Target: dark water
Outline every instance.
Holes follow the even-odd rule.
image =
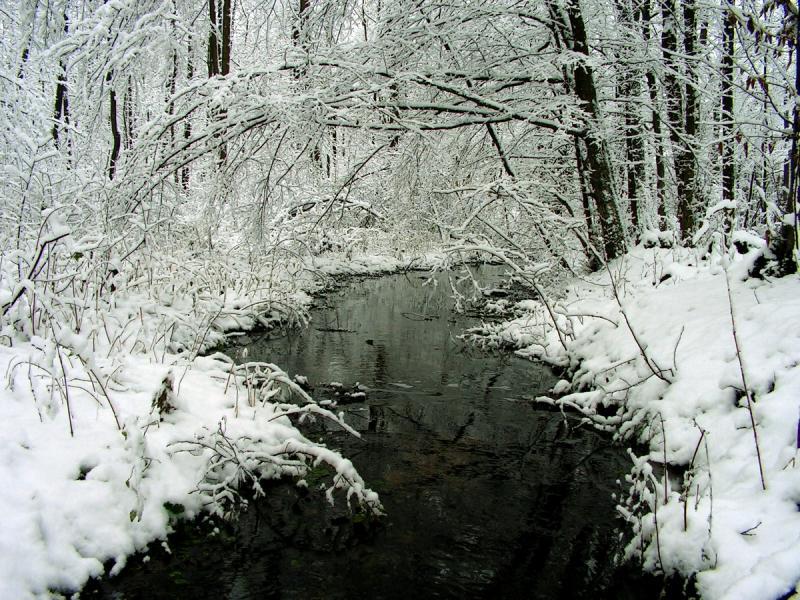
[[[623,452],[597,433],[528,401],[554,384],[554,376],[542,366],[505,355],[480,353],[455,338],[473,320],[453,314],[447,275],[437,276],[438,287],[416,273],[356,282],[326,298],[326,306],[315,310],[310,328],[278,339],[255,341],[248,346],[248,359],[274,362],[293,374],[307,375],[317,399],[336,397],[324,384],[337,381],[349,390],[357,382],[367,387],[367,400],[343,405],[350,423],[363,433],[362,441],[338,433],[326,434],[327,443],[349,455],[369,485],[380,493],[387,515],[376,523],[349,513],[343,500],[330,508],[317,492],[303,491],[288,483],[276,484],[234,524],[209,537],[210,524],[184,524],[170,542],[171,554],[155,546],[145,564],[138,559],[120,576],[91,585],[81,597],[140,598],[649,598],[658,596],[658,582],[640,579],[633,569],[617,568],[614,558],[619,542],[612,494],[629,466]],[[312,488],[317,486],[324,473],[311,473]],[[491,279],[497,268],[485,268],[481,278]]]

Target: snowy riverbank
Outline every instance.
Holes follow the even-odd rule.
[[[176,518],[230,510],[234,482],[255,486],[248,476],[302,476],[305,461],[326,461],[336,474],[327,486],[345,488],[353,502],[378,508],[378,500],[345,459],[303,436],[285,414],[298,408],[280,402],[304,394],[273,364],[234,368],[223,355],[197,356],[225,339],[224,334],[302,316],[312,297],[332,276],[377,274],[438,263],[441,255],[412,259],[393,257],[317,258],[311,263],[254,274],[254,284],[216,288],[207,281],[201,293],[184,282],[136,293],[137,272],[106,305],[76,304],[75,323],[45,332],[4,330],[0,364],[7,385],[0,389],[0,472],[10,484],[0,492],[0,597],[32,598],[76,591],[91,577],[121,569],[130,555],[167,536]],[[797,277],[768,281],[745,277],[750,258],[702,259],[693,251],[638,248],[605,271],[572,282],[550,308],[558,317],[564,343],[550,326],[549,313],[539,301],[494,301],[497,308],[515,314],[514,320],[480,328],[481,342],[515,348],[519,354],[570,368],[570,379],[557,384],[552,398],[537,399],[582,411],[590,422],[650,448],[649,454],[635,457],[629,480],[620,485],[620,507],[633,535],[627,554],[649,569],[695,575],[702,598],[776,598],[792,589],[800,577],[800,512],[800,465],[796,466],[800,365],[800,282]],[[762,490],[758,459],[744,389],[750,390],[766,489]],[[744,385],[731,322],[732,305],[745,381]],[[237,459],[223,450],[230,441],[236,444]]]
[[[378,274],[405,267],[409,262],[386,255],[353,259],[316,258],[300,265],[264,266],[264,272],[253,273],[231,264],[187,265],[173,275],[148,272],[121,273],[101,303],[94,299],[36,296],[69,306],[48,306],[48,314],[72,315],[42,331],[31,328],[24,296],[8,313],[0,350],[0,371],[5,378],[0,390],[0,476],[6,482],[0,494],[0,598],[40,598],[77,591],[91,577],[122,569],[128,556],[169,535],[175,516],[193,518],[205,511],[222,512],[231,509],[235,484],[251,489],[259,484],[248,477],[302,476],[306,463],[329,463],[333,476],[326,485],[346,490],[337,500],[379,509],[378,497],[366,487],[348,460],[303,436],[285,413],[298,413],[298,406],[280,403],[294,395],[301,405],[310,399],[274,365],[256,364],[235,368],[223,354],[199,355],[224,341],[226,333],[293,319],[303,319],[313,293],[325,285],[329,276]],[[339,418],[321,407],[309,406],[323,418]],[[432,257],[416,259],[414,266],[436,259]],[[148,280],[140,293],[137,280]],[[234,277],[247,272],[248,282]],[[4,289],[3,300],[14,290]]]
[[[538,399],[582,411],[587,419],[631,443],[634,439],[649,448],[649,454],[635,458],[629,481],[621,485],[620,508],[634,536],[628,547],[629,557],[640,557],[647,569],[697,576],[697,589],[704,599],[775,599],[793,590],[800,577],[800,466],[797,455],[800,382],[800,280],[797,276],[768,281],[746,277],[753,255],[703,259],[697,251],[678,249],[646,249],[639,247],[605,270],[571,284],[562,299],[552,305],[560,320],[568,352],[548,325],[547,310],[535,300],[497,308],[514,310],[515,319],[499,325],[487,325],[477,332],[483,343],[515,347],[518,354],[570,367],[571,381],[561,380],[552,399]],[[759,464],[745,389],[750,391],[766,491],[762,487]],[[731,317],[732,307],[741,360],[737,356]],[[652,466],[667,464],[667,475]]]

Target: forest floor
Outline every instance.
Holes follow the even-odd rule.
[[[605,269],[584,279],[572,280],[561,298],[551,305],[567,333],[566,350],[552,329],[543,327],[548,315],[538,300],[495,306],[497,312],[511,312],[514,317],[501,324],[483,326],[474,332],[481,343],[516,348],[518,354],[568,367],[569,379],[560,381],[550,397],[537,400],[585,413],[586,420],[614,432],[617,438],[639,450],[639,456],[630,450],[634,466],[627,481],[621,484],[620,509],[634,533],[627,552],[650,570],[696,576],[697,591],[703,599],[775,599],[792,593],[800,577],[800,468],[798,453],[800,432],[800,278],[793,276],[775,280],[750,278],[747,272],[759,251],[733,257],[704,257],[694,250],[637,248]],[[751,422],[756,422],[757,446]]]
[[[560,342],[542,302],[494,300],[489,307],[510,317],[503,323],[486,325],[473,333],[481,343],[514,348],[521,356],[543,359],[567,369],[568,374],[543,401],[585,413],[586,419],[646,453],[632,454],[632,472],[620,490],[620,509],[630,524],[629,556],[640,556],[646,569],[697,575],[697,588],[703,598],[773,599],[792,591],[800,577],[800,468],[797,464],[800,379],[800,281],[796,276],[776,280],[747,278],[752,255],[706,260],[691,250],[638,248],[600,273],[572,281],[550,305],[565,333]],[[0,492],[0,598],[35,598],[76,591],[91,577],[120,570],[130,555],[167,536],[176,518],[190,518],[224,508],[231,492],[224,479],[249,473],[232,459],[220,460],[229,441],[247,439],[250,446],[234,447],[242,456],[266,452],[277,459],[253,472],[272,477],[299,473],[287,450],[299,450],[330,463],[362,504],[378,502],[347,461],[303,437],[285,413],[293,410],[278,402],[295,389],[276,366],[264,367],[261,380],[231,377],[232,365],[220,354],[200,356],[225,340],[225,333],[252,328],[259,322],[252,307],[264,298],[225,293],[217,308],[201,315],[182,298],[124,294],[77,332],[55,329],[47,339],[34,334],[0,347],[0,369],[7,385],[0,387],[0,474],[7,483]],[[319,259],[299,273],[275,277],[270,299],[282,288],[279,305],[301,312],[332,275],[381,273],[408,267],[407,259],[367,257],[355,260]],[[253,402],[254,386],[276,402]],[[290,314],[275,310],[267,319],[278,320]],[[749,407],[759,436],[757,452]],[[433,264],[430,257],[413,265]]]

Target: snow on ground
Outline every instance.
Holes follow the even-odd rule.
[[[7,483],[0,492],[0,598],[34,598],[72,592],[109,567],[116,573],[131,554],[168,535],[175,518],[231,510],[237,485],[257,488],[259,477],[302,476],[307,461],[328,462],[333,474],[327,486],[346,490],[338,499],[379,509],[379,502],[346,459],[303,436],[284,413],[302,411],[337,420],[337,416],[314,404],[273,364],[234,368],[224,355],[198,356],[233,332],[292,318],[301,320],[312,293],[340,274],[372,274],[442,264],[445,255],[345,256],[317,257],[291,271],[270,272],[267,287],[259,274],[248,287],[206,285],[202,294],[191,288],[151,286],[147,294],[129,281],[104,308],[91,312],[92,300],[81,306],[81,327],[54,322],[46,335],[25,324],[23,303],[10,312],[0,334],[0,368],[5,385],[0,388],[0,474]],[[702,259],[694,251],[638,248],[605,271],[571,283],[561,299],[546,306],[536,298],[513,306],[514,320],[477,330],[483,343],[515,347],[519,354],[567,367],[570,376],[555,387],[551,401],[583,412],[587,420],[630,442],[633,467],[620,493],[620,508],[633,535],[627,553],[650,569],[696,576],[702,598],[775,598],[792,590],[800,578],[800,467],[797,463],[800,376],[800,283],[797,277],[763,281],[744,276],[753,257]],[[750,391],[766,490],[762,484],[745,388]],[[551,313],[557,315],[563,343],[549,325]],[[737,355],[731,320],[732,304],[741,354]],[[509,309],[507,300],[496,300],[497,310]],[[293,395],[300,404],[283,404]]]
[[[569,368],[570,380],[558,382],[552,399],[539,399],[582,411],[590,422],[613,431],[631,445],[635,464],[620,496],[620,510],[630,524],[629,556],[641,559],[647,569],[697,576],[697,588],[704,599],[774,599],[792,590],[800,579],[800,459],[798,452],[800,389],[800,280],[797,276],[765,281],[745,276],[754,255],[703,259],[695,251],[638,248],[603,271],[571,284],[563,298],[551,305],[566,335],[568,352],[554,335],[542,303],[529,300],[514,307],[516,318],[498,325],[486,325],[476,331],[483,343],[515,347],[521,356],[542,358]],[[750,390],[766,489],[762,489],[758,458],[745,389]],[[731,318],[732,304],[741,361],[737,357]]]
[[[30,322],[31,309],[25,295],[3,319],[0,345],[0,477],[5,483],[0,492],[0,598],[43,598],[77,591],[92,577],[122,569],[128,556],[167,536],[177,515],[191,519],[206,511],[223,513],[232,509],[237,487],[258,489],[259,477],[303,476],[306,464],[325,462],[333,473],[327,484],[332,500],[334,487],[345,490],[336,499],[380,511],[378,496],[368,489],[347,459],[304,437],[285,413],[299,411],[335,420],[340,418],[315,404],[274,365],[253,364],[235,369],[224,355],[197,356],[225,340],[225,333],[283,320],[302,319],[311,296],[335,274],[377,274],[409,265],[409,257],[315,257],[290,272],[265,265],[265,273],[247,273],[254,283],[239,287],[230,281],[215,288],[211,265],[199,265],[185,281],[168,274],[160,285],[138,286],[137,272],[106,292],[107,304],[96,304],[93,298],[49,298],[51,321]],[[413,266],[432,263],[440,259],[434,255],[413,260]],[[221,263],[218,273],[228,273],[233,265]],[[61,311],[61,303],[73,302],[74,310]],[[13,291],[3,288],[3,297],[10,300]],[[198,276],[208,279],[198,292]],[[282,404],[294,396],[295,404]]]

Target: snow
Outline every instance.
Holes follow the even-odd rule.
[[[587,279],[574,281],[554,306],[560,326],[569,339],[566,350],[561,346],[540,301],[517,303],[512,320],[476,328],[472,333],[482,344],[514,348],[522,356],[542,359],[569,369],[569,378],[557,382],[551,397],[538,400],[583,412],[588,422],[615,433],[615,437],[631,447],[634,464],[623,491],[620,512],[627,518],[631,539],[626,554],[651,570],[695,576],[702,599],[773,599],[793,590],[800,579],[800,465],[798,461],[798,423],[800,398],[800,281],[797,276],[774,280],[747,278],[747,271],[760,246],[743,233],[739,240],[757,248],[746,256],[708,258],[693,250],[640,247]],[[763,491],[742,372],[750,392],[766,486]],[[741,353],[738,359],[732,328],[731,304]],[[668,476],[654,474],[651,463],[664,467],[665,457]]]
[[[303,319],[302,312],[326,278],[343,274],[372,275],[410,267],[442,265],[446,254],[350,256],[350,251],[314,258],[290,276],[275,277],[272,288],[255,295],[227,286],[220,293],[188,298],[163,290],[144,295],[131,283],[97,314],[86,313],[81,329],[58,323],[50,333],[4,329],[0,366],[6,385],[0,389],[0,473],[9,484],[0,489],[0,598],[43,598],[80,589],[89,578],[120,571],[129,556],[168,536],[175,521],[174,507],[182,507],[181,519],[208,513],[235,514],[244,489],[261,492],[261,480],[290,475],[302,485],[307,466],[326,461],[334,474],[325,491],[329,500],[380,511],[380,502],[347,458],[305,437],[293,424],[308,418],[331,419],[352,432],[339,415],[318,404],[276,365],[258,363],[236,366],[222,353],[199,356],[232,334],[281,319]],[[483,344],[513,348],[520,356],[545,360],[567,370],[545,402],[584,414],[586,421],[609,431],[631,448],[632,468],[617,498],[631,538],[626,553],[649,569],[695,577],[703,599],[771,599],[792,591],[800,579],[800,467],[797,463],[800,402],[800,283],[796,277],[762,281],[745,276],[759,247],[746,256],[708,257],[691,250],[639,247],[603,271],[570,283],[548,310],[538,298],[497,305],[513,318],[476,328],[471,334]],[[766,487],[763,491],[744,381],[751,396]],[[294,311],[263,310],[267,297]],[[741,352],[736,354],[731,311]],[[755,246],[745,234],[739,241]],[[551,326],[555,317],[561,336]]]
[[[271,273],[273,286],[246,293],[226,285],[219,296],[194,292],[184,295],[155,286],[144,293],[134,278],[95,308],[82,305],[81,327],[61,321],[37,335],[20,315],[27,309],[25,296],[9,311],[0,346],[0,460],[0,475],[6,483],[0,491],[0,598],[44,598],[78,591],[89,578],[119,572],[129,557],[158,539],[165,542],[174,524],[176,506],[181,518],[194,518],[204,513],[235,514],[247,489],[261,493],[260,480],[292,475],[300,481],[309,465],[326,462],[335,474],[325,486],[328,500],[346,502],[352,507],[381,512],[380,498],[367,487],[351,462],[323,445],[309,440],[293,424],[311,418],[329,419],[354,435],[359,435],[338,415],[315,403],[300,386],[275,365],[254,362],[236,366],[222,353],[199,356],[225,340],[226,332],[239,333],[261,323],[302,318],[311,296],[325,282],[321,275],[376,274],[408,266],[392,256],[344,257],[314,257],[304,267],[305,277]],[[0,278],[0,298],[11,299],[10,278]],[[440,259],[434,255],[413,258],[418,264],[432,264]]]

